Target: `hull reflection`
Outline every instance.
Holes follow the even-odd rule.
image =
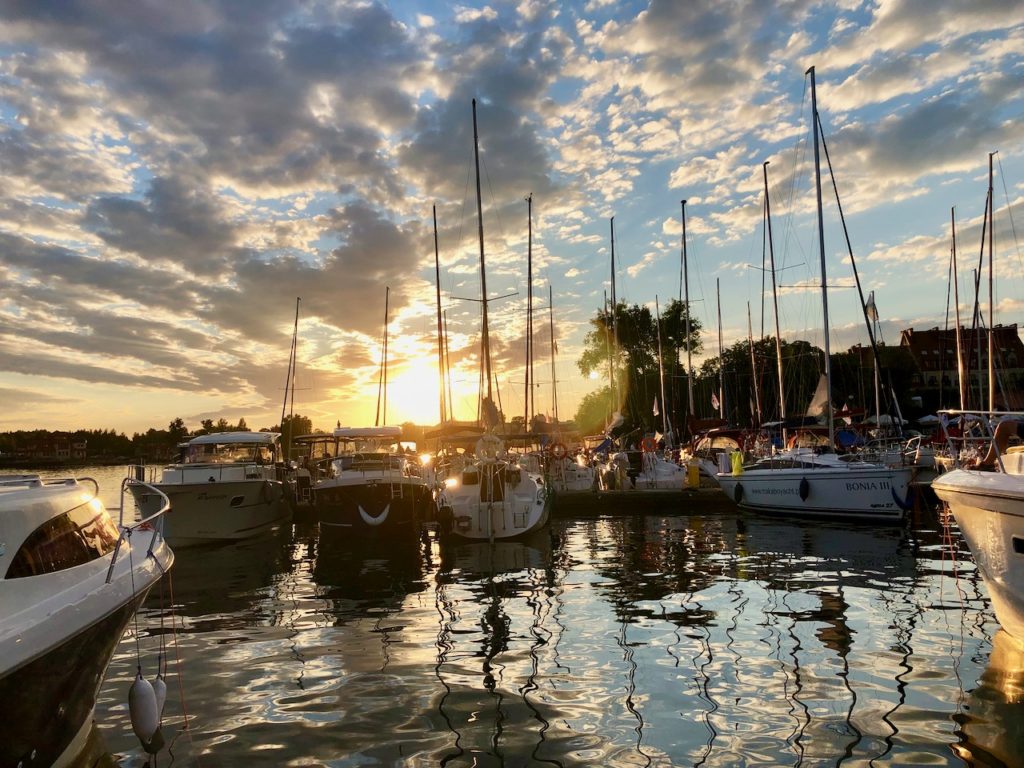
[[[952,746],[959,755],[973,765],[1019,765],[1024,757],[1024,644],[1003,630],[999,630],[994,637],[988,665],[976,689],[972,691],[965,706],[966,714],[963,730],[964,740]]]

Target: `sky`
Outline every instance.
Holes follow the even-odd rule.
[[[580,398],[603,382],[583,378],[576,366],[584,334],[610,288],[611,220],[614,216],[617,298],[654,307],[681,296],[681,203],[685,199],[689,300],[704,329],[702,358],[718,353],[718,309],[725,346],[753,334],[772,333],[771,302],[764,310],[764,161],[768,166],[781,336],[822,345],[823,334],[810,115],[809,67],[815,67],[818,109],[864,291],[874,291],[885,343],[898,343],[900,330],[949,324],[951,225],[956,224],[961,312],[972,313],[971,271],[979,262],[990,153],[994,155],[995,323],[1022,323],[1021,200],[1024,190],[1024,5],[1019,0],[711,1],[524,0],[471,3],[240,0],[0,1],[0,421],[0,430],[86,428],[131,432],[224,417],[260,429],[280,422],[299,298],[293,410],[323,429],[376,421],[387,294],[387,423],[439,421],[433,208],[456,418],[475,418],[479,365],[481,292],[471,101],[477,103],[491,348],[502,407],[508,417],[524,413],[528,198],[532,194],[535,409],[551,416],[554,377],[560,417],[571,416]],[[867,341],[831,182],[824,177],[825,257],[833,351]]]

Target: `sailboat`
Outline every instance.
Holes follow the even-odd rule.
[[[475,98],[472,103],[482,303],[482,336],[481,343],[483,378],[485,385],[482,407],[483,424],[471,454],[463,453],[460,461],[452,461],[437,496],[439,530],[442,535],[480,541],[490,541],[524,536],[542,528],[548,523],[550,512],[550,493],[542,478],[509,460],[502,439],[494,430],[498,425],[498,410],[492,398],[492,375],[490,355],[485,261],[476,105]]]
[[[847,520],[867,520],[896,523],[902,521],[906,508],[912,471],[910,467],[891,467],[833,453],[835,442],[834,411],[830,397],[825,397],[824,405],[829,431],[828,453],[818,453],[815,449],[795,448],[745,466],[738,460],[730,472],[718,471],[716,478],[723,490],[742,508],[763,512],[771,512]],[[811,86],[811,116],[814,147],[818,234],[820,258],[826,393],[831,392],[831,369],[828,331],[829,325],[820,165],[819,130],[814,67],[808,70]]]

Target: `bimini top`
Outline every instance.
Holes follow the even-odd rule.
[[[390,426],[368,427],[339,427],[334,430],[333,434],[336,438],[349,439],[382,438],[400,438],[402,433],[402,427],[395,425]]]
[[[189,446],[216,444],[238,444],[242,443],[249,444],[274,444],[280,438],[280,433],[266,432],[219,432],[198,436],[188,441]]]

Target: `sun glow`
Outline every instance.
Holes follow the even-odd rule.
[[[425,359],[411,361],[402,365],[400,369],[390,371],[387,392],[387,422],[393,424],[411,422],[421,425],[437,424],[440,418],[439,385],[436,361],[432,362]]]

